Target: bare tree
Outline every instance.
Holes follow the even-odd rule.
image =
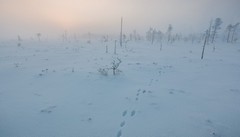
[[[207,29],[205,36],[204,44],[203,47],[202,52],[201,59],[203,59],[205,50],[205,47],[207,43],[207,41],[210,35],[210,31],[208,30]]]
[[[161,42],[163,38],[164,35],[159,29],[156,33],[156,38],[158,42]]]
[[[167,30],[168,38],[168,42],[170,42],[171,38],[172,29],[173,29],[172,25],[170,23]]]
[[[116,52],[116,48],[117,40],[115,40],[114,50],[114,54],[118,54]]]
[[[155,36],[157,32],[155,28],[152,32],[151,40],[151,44],[153,44],[155,39]]]
[[[232,24],[229,24],[226,29],[227,33],[227,43],[231,42],[230,41],[230,37],[232,30],[233,27]]]
[[[137,42],[137,36],[138,38],[137,34],[138,35],[136,30],[133,30],[133,32],[132,36],[135,42],[136,40]]]
[[[213,31],[212,32],[212,37],[211,42],[212,44],[215,40],[216,34],[217,36],[217,31],[222,28],[219,26],[223,23],[221,19],[222,18],[216,18],[212,27]]]
[[[105,53],[108,53],[108,45],[106,45],[106,49]]]
[[[111,69],[113,70],[113,75],[116,75],[116,70],[117,72],[118,68],[122,61],[120,60],[122,59],[117,58],[117,60],[113,60]]]
[[[19,34],[18,36],[18,40],[19,42],[23,40],[21,38]]]
[[[147,41],[151,41],[152,40],[152,36],[153,28],[150,27],[148,31],[146,33],[146,39]]]
[[[236,24],[232,26],[232,35],[231,42],[234,42],[235,41],[234,37],[235,39],[236,32],[240,23],[236,23]]]
[[[62,35],[62,38],[63,42],[67,41],[68,39],[68,33],[66,29]]]
[[[121,16],[121,23],[120,36],[120,46],[122,47],[123,40],[122,42],[123,39],[123,35],[122,37],[123,34],[122,32],[123,22],[123,18]]]
[[[18,37],[18,44],[16,45],[21,46],[21,42],[22,40],[19,34]]]
[[[91,32],[88,32],[88,38],[87,43],[90,44],[91,44],[92,34]]]
[[[156,34],[156,38],[157,40],[160,44],[160,52],[162,49],[162,45],[163,33],[159,30]]]
[[[107,46],[108,38],[108,34],[107,36],[103,36],[103,41],[106,46],[106,53],[108,53],[108,44]]]
[[[41,40],[41,33],[37,33],[38,34],[36,34],[40,43]]]
[[[208,34],[209,32],[209,36],[207,38],[207,44],[209,44],[211,33],[212,25],[212,21],[211,19],[210,23],[208,31],[209,30]]]

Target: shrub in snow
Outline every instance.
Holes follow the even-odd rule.
[[[118,60],[113,60],[111,69],[113,70],[113,75],[116,75],[116,72],[119,71],[118,68],[122,61],[118,58],[116,59]]]
[[[108,76],[108,68],[100,68],[99,67],[98,72],[104,76]]]
[[[112,63],[112,66],[109,68],[99,68],[98,71],[99,73],[105,76],[108,76],[108,72],[109,70],[113,70],[113,75],[116,75],[117,72],[121,72],[118,68],[122,61],[120,60],[122,59],[116,58],[118,59],[114,59]]]

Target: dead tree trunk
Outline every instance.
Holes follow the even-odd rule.
[[[122,38],[123,38],[122,33],[122,28],[123,22],[123,18],[121,16],[121,23],[120,36],[120,45],[122,48],[122,41],[123,43]]]
[[[162,51],[162,42],[160,42],[160,51]]]
[[[106,53],[108,53],[108,45],[106,45]]]
[[[237,30],[233,29],[231,40],[232,44],[234,41],[235,31]]]
[[[227,41],[228,44],[230,42],[229,38],[230,40],[230,36],[231,30],[228,30]]]
[[[209,35],[209,29],[208,31],[207,29],[206,34],[203,47],[202,52],[201,59],[203,59],[204,55],[205,48]]]
[[[116,52],[116,48],[117,40],[115,40],[114,53],[114,54],[118,54]]]
[[[207,38],[207,44],[209,44],[211,32],[212,25],[212,21],[211,19],[210,25],[208,31],[209,31],[208,34],[209,36]]]

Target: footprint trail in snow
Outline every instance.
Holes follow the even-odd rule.
[[[122,137],[123,135],[122,129],[127,123],[126,119],[128,116],[132,118],[136,115],[136,111],[137,110],[133,109],[130,110],[127,109],[122,112],[122,117],[124,118],[119,125],[120,125],[120,129],[117,133],[116,137]],[[138,89],[136,95],[135,100],[136,102],[139,101],[140,96],[141,96],[147,92],[147,91],[145,90]],[[151,91],[150,91],[147,93],[151,93]]]

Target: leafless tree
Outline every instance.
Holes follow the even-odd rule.
[[[205,47],[207,43],[207,39],[208,40],[210,35],[210,31],[208,30],[207,29],[205,36],[204,43],[202,51],[201,59],[203,59],[205,50]]]
[[[21,37],[20,36],[19,34],[18,36],[18,42],[22,41]]]
[[[38,34],[36,34],[40,43],[41,40],[41,33],[37,33]]]
[[[152,36],[153,28],[150,27],[148,31],[146,33],[146,39],[147,41],[151,41],[152,40]]]
[[[232,26],[232,35],[231,42],[234,42],[235,40],[235,38],[236,32],[240,23],[236,23],[236,24]]]
[[[122,48],[123,38],[123,31],[122,33],[123,25],[123,18],[121,16],[121,23],[120,36],[120,45]]]
[[[122,61],[120,60],[122,59],[117,58],[117,60],[113,60],[111,69],[113,70],[113,75],[116,75],[116,70],[117,72],[118,68]]]
[[[211,32],[212,30],[211,31],[212,27],[212,21],[213,23],[212,19],[210,22],[208,32],[209,30],[208,34],[209,32],[209,36],[207,37],[207,41],[206,41],[208,45],[210,41]]]
[[[230,37],[232,30],[233,27],[232,24],[229,24],[226,29],[227,33],[227,43],[231,42],[230,41]]]
[[[160,52],[162,49],[162,45],[163,33],[159,30],[156,34],[156,38],[157,40],[160,44]]]
[[[169,41],[170,43],[172,30],[173,28],[171,24],[169,24],[167,31],[168,39],[168,43]]]
[[[155,28],[152,32],[151,40],[151,44],[153,44],[155,40],[156,34],[157,32]]]
[[[117,54],[116,50],[117,40],[115,40],[114,50],[114,54]]]
[[[236,35],[238,28],[238,27],[240,23],[236,23],[235,25],[229,24],[226,29],[227,35],[227,43],[231,43],[230,42],[232,43],[237,40]]]
[[[219,26],[223,23],[221,19],[222,18],[216,18],[212,27],[213,31],[212,29],[212,35],[211,33],[212,37],[211,42],[212,44],[215,40],[216,34],[217,36],[217,31],[222,28]],[[210,30],[209,29],[209,31],[210,31]]]

